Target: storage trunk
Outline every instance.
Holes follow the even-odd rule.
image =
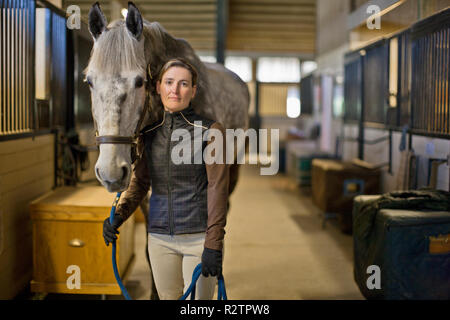
[[[353,211],[354,221],[357,219],[371,225],[371,231],[367,239],[360,239],[354,235],[354,278],[362,293],[367,299],[450,299],[450,212],[432,211],[420,211],[384,209],[378,211],[374,219],[367,217],[366,221],[361,220],[361,207],[369,201],[377,198],[377,196],[359,196],[355,198]],[[368,278],[374,273],[366,271],[369,266],[378,266],[380,270],[380,289],[369,289],[367,283]],[[354,225],[355,235],[358,228],[365,226]]]
[[[50,293],[105,294],[117,295],[122,294],[114,276],[111,257],[112,253],[112,245],[106,246],[103,237],[103,222],[109,215],[115,194],[109,193],[101,186],[87,186],[85,187],[61,187],[37,199],[31,203],[30,208],[33,230],[33,277],[31,283],[31,291]],[[120,228],[116,247],[118,269],[122,278],[126,278],[131,270],[134,259],[134,227],[135,219],[133,214]],[[75,274],[76,266],[80,271],[80,288],[71,288],[66,282],[76,283],[68,278]]]
[[[353,200],[355,196],[363,194],[376,194],[380,193],[380,171],[375,169],[369,169],[358,166],[350,162],[345,162],[337,160],[325,159],[314,159],[312,162],[312,195],[314,204],[326,213],[336,213],[340,214],[341,229],[345,232],[351,232],[352,222],[351,218],[352,214]]]

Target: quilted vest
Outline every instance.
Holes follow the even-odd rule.
[[[144,143],[152,190],[150,201],[150,207],[148,215],[148,232],[171,235],[204,232],[206,231],[208,215],[207,208],[207,189],[208,183],[205,163],[203,159],[203,151],[208,143],[201,138],[206,131],[215,121],[197,115],[191,105],[180,112],[171,113],[165,110],[163,121],[161,123],[144,128]],[[180,163],[174,163],[172,153],[180,156],[185,160]],[[194,143],[194,134],[196,139]]]

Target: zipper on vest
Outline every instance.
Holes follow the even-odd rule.
[[[173,221],[172,204],[171,185],[171,181],[170,162],[171,138],[173,127],[173,123],[174,119],[172,114],[169,116],[171,117],[170,132],[168,138],[167,148],[167,152],[168,178],[168,205],[169,225],[169,229],[170,235],[173,235]]]

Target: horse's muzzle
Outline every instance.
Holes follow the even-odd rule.
[[[128,165],[123,165],[118,172],[118,174],[113,174],[107,175],[102,172],[101,169],[96,166],[95,171],[97,178],[102,184],[110,192],[118,192],[125,191],[128,187],[130,181],[131,167]]]

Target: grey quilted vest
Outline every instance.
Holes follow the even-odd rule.
[[[148,220],[148,232],[173,235],[202,232],[206,232],[208,215],[207,208],[207,187],[208,183],[206,169],[202,155],[207,143],[202,141],[201,136],[198,141],[202,142],[194,144],[194,135],[204,134],[205,130],[210,128],[214,121],[197,115],[191,105],[187,108],[179,112],[170,113],[165,111],[163,122],[143,129],[145,150],[151,182],[152,192],[150,200],[150,206]],[[181,148],[188,141],[190,141],[190,163],[175,164],[171,157],[173,150],[182,155]],[[184,129],[185,138],[179,137],[177,141],[171,141],[172,134],[175,129]],[[201,126],[195,125],[195,121],[201,121]],[[189,136],[190,140],[184,139]]]

